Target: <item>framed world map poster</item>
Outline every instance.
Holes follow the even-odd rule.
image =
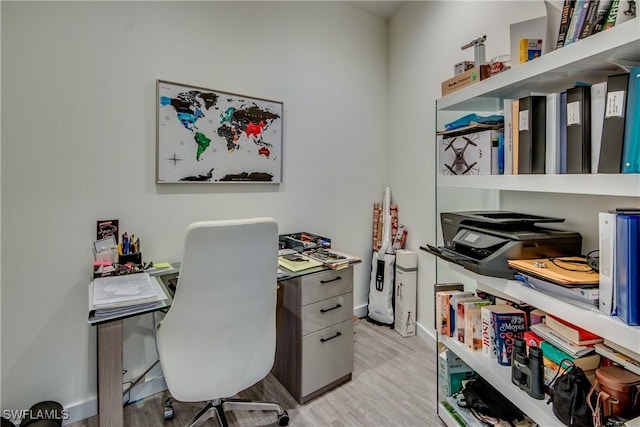
[[[157,80],[157,183],[282,183],[282,152],[283,134],[282,123],[283,103],[167,81]]]

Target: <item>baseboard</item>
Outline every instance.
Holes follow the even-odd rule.
[[[165,391],[167,389],[163,375],[161,375],[140,383],[131,389],[130,396],[126,394],[123,398],[123,404],[128,398],[130,404],[155,394]],[[63,422],[63,425],[68,425],[97,415],[97,397],[87,401],[65,407],[69,412],[69,418]],[[160,414],[162,410],[159,406],[158,410]]]
[[[437,351],[437,341],[433,331],[430,329],[425,328],[421,323],[417,323],[417,336],[423,340],[429,347],[435,351]]]
[[[368,304],[362,304],[362,305],[355,307],[354,308],[354,315],[358,317],[358,318],[362,318],[368,315]]]

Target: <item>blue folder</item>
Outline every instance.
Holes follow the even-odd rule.
[[[616,283],[616,294],[617,316],[628,325],[640,325],[640,274],[639,276],[640,252],[639,248],[640,240],[640,215],[636,214],[618,214],[616,218],[616,263],[615,267]]]

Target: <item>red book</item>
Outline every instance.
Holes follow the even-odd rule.
[[[603,338],[591,332],[555,316],[553,316],[547,313],[546,320],[546,325],[568,340],[579,345],[591,345],[603,342]]]

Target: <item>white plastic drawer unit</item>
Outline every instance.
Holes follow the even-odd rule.
[[[351,292],[353,285],[353,269],[352,267],[336,271],[332,270],[321,272],[300,278],[301,294],[301,304],[306,305],[321,300],[346,293]]]
[[[353,292],[348,293],[309,304],[302,307],[302,336],[333,325],[346,320],[351,320],[353,315]]]

